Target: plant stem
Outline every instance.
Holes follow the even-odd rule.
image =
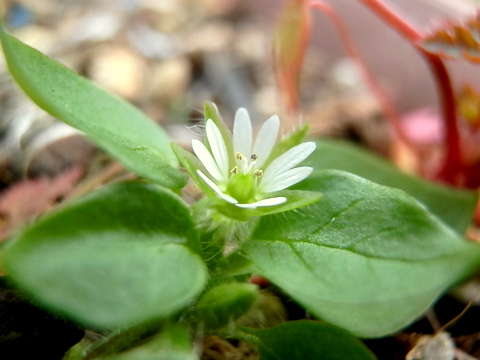
[[[411,42],[412,44],[416,45],[417,42],[421,40],[423,36],[422,32],[417,29],[411,24],[406,20],[400,16],[391,9],[380,0],[358,0],[368,7],[372,10],[389,25],[395,29]]]
[[[461,156],[460,143],[460,137],[457,122],[457,115],[455,98],[450,77],[443,61],[439,56],[427,52],[418,46],[419,43],[424,37],[423,33],[405,20],[380,0],[359,0],[410,42],[420,53],[424,58],[431,69],[436,81],[437,88],[439,92],[446,132],[445,139],[447,152],[444,161],[443,165],[438,176],[449,183],[458,185],[458,176],[462,169],[464,164]]]

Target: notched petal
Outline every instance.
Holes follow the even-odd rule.
[[[263,179],[264,182],[268,182],[274,178],[291,169],[300,163],[304,160],[315,150],[316,146],[315,142],[307,142],[296,146],[289,150],[273,161],[267,168],[264,172]]]
[[[233,130],[233,139],[234,153],[239,152],[245,156],[249,158],[251,154],[252,140],[252,127],[250,118],[248,113],[246,109],[240,108],[236,112]]]
[[[276,198],[271,198],[262,200],[248,204],[234,204],[238,207],[248,209],[254,209],[258,207],[266,207],[279,205],[287,201],[288,200],[284,197],[274,197]]]
[[[214,190],[216,194],[226,201],[232,204],[235,204],[239,202],[234,198],[224,193],[217,184],[216,184],[211,180],[204,174],[199,170],[197,170],[197,173],[208,186]]]
[[[262,166],[268,158],[276,142],[280,126],[280,120],[276,114],[265,121],[258,134],[253,148],[252,153],[258,155],[257,166],[258,168]]]
[[[305,179],[312,173],[313,169],[312,167],[300,167],[291,169],[267,181],[262,181],[260,187],[260,191],[267,193],[274,192],[286,189],[291,186]]]
[[[245,221],[251,216],[261,216],[272,213],[287,211],[311,204],[320,198],[319,194],[295,190],[284,190],[309,176],[313,169],[309,167],[294,168],[315,150],[316,145],[312,142],[300,144],[309,126],[304,126],[276,145],[280,124],[279,118],[275,115],[266,120],[262,126],[254,143],[252,139],[252,126],[247,109],[241,108],[236,112],[233,133],[228,130],[214,106],[207,105],[205,114],[212,114],[216,121],[206,115],[205,144],[197,140],[192,140],[192,148],[195,155],[190,159],[178,149],[176,153],[184,166],[198,185],[209,198],[215,202],[217,209],[225,215],[238,220]],[[244,196],[236,194],[248,184],[248,194]],[[262,199],[251,203],[239,203],[236,197],[241,198],[243,202],[253,199]],[[266,198],[267,193],[271,198]]]
[[[206,124],[206,135],[214,158],[221,173],[226,177],[228,173],[228,169],[229,161],[226,146],[220,131],[213,121],[209,119]]]
[[[226,180],[224,175],[222,175],[218,167],[216,162],[209,151],[201,141],[194,139],[192,142],[192,149],[195,154],[212,177],[219,181],[223,181]]]

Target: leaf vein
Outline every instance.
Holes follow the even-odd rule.
[[[382,260],[388,260],[393,261],[413,263],[413,262],[437,260],[457,256],[460,254],[456,252],[442,255],[440,255],[431,258],[427,258],[421,259],[422,258],[410,259],[375,256],[363,253],[356,251],[350,247],[343,248],[330,245],[316,243],[305,240],[298,240],[280,239],[282,240],[274,239],[256,239],[252,241],[258,241],[279,242],[291,247],[295,244],[305,244],[337,250],[346,251],[369,259]],[[299,251],[295,249],[297,252]]]
[[[307,236],[310,237],[319,233],[334,222],[334,221],[344,213],[350,210],[354,207],[360,203],[364,201],[364,199],[360,199],[354,201],[345,208],[342,209],[338,212],[332,215],[328,222],[322,225],[311,233],[311,234]]]

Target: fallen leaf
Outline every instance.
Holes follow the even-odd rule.
[[[463,23],[456,23],[448,21],[439,29],[433,31],[429,34],[425,36],[419,45],[426,51],[440,56],[446,58],[457,58],[462,57],[474,63],[480,63],[480,11],[476,15],[468,19]]]
[[[423,335],[409,352],[406,356],[406,360],[454,360],[456,356],[455,351],[456,347],[452,339],[448,333],[444,332],[440,332],[434,335]]]
[[[83,175],[84,171],[83,167],[75,167],[51,179],[46,177],[21,181],[14,184],[4,191],[0,196],[0,241],[4,240],[16,229],[30,222],[44,212],[51,208],[58,200],[66,195],[74,186]]]
[[[471,87],[467,85],[463,87],[459,94],[457,99],[458,107],[459,111],[462,116],[471,127],[474,131],[480,129],[480,94],[476,90]]]

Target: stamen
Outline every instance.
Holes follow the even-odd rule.
[[[263,170],[258,169],[254,171],[254,175],[257,177],[262,177],[263,175]]]
[[[252,154],[251,156],[251,160],[254,161],[255,161],[259,158],[258,157],[256,154]]]
[[[243,160],[244,158],[244,156],[239,152],[238,151],[235,155],[235,160]]]
[[[238,166],[235,166],[230,172],[234,175],[238,174],[239,169]]]
[[[251,161],[249,165],[247,166],[249,167],[245,166],[245,172],[243,173],[251,173],[251,172],[254,167],[256,163],[256,161]]]

